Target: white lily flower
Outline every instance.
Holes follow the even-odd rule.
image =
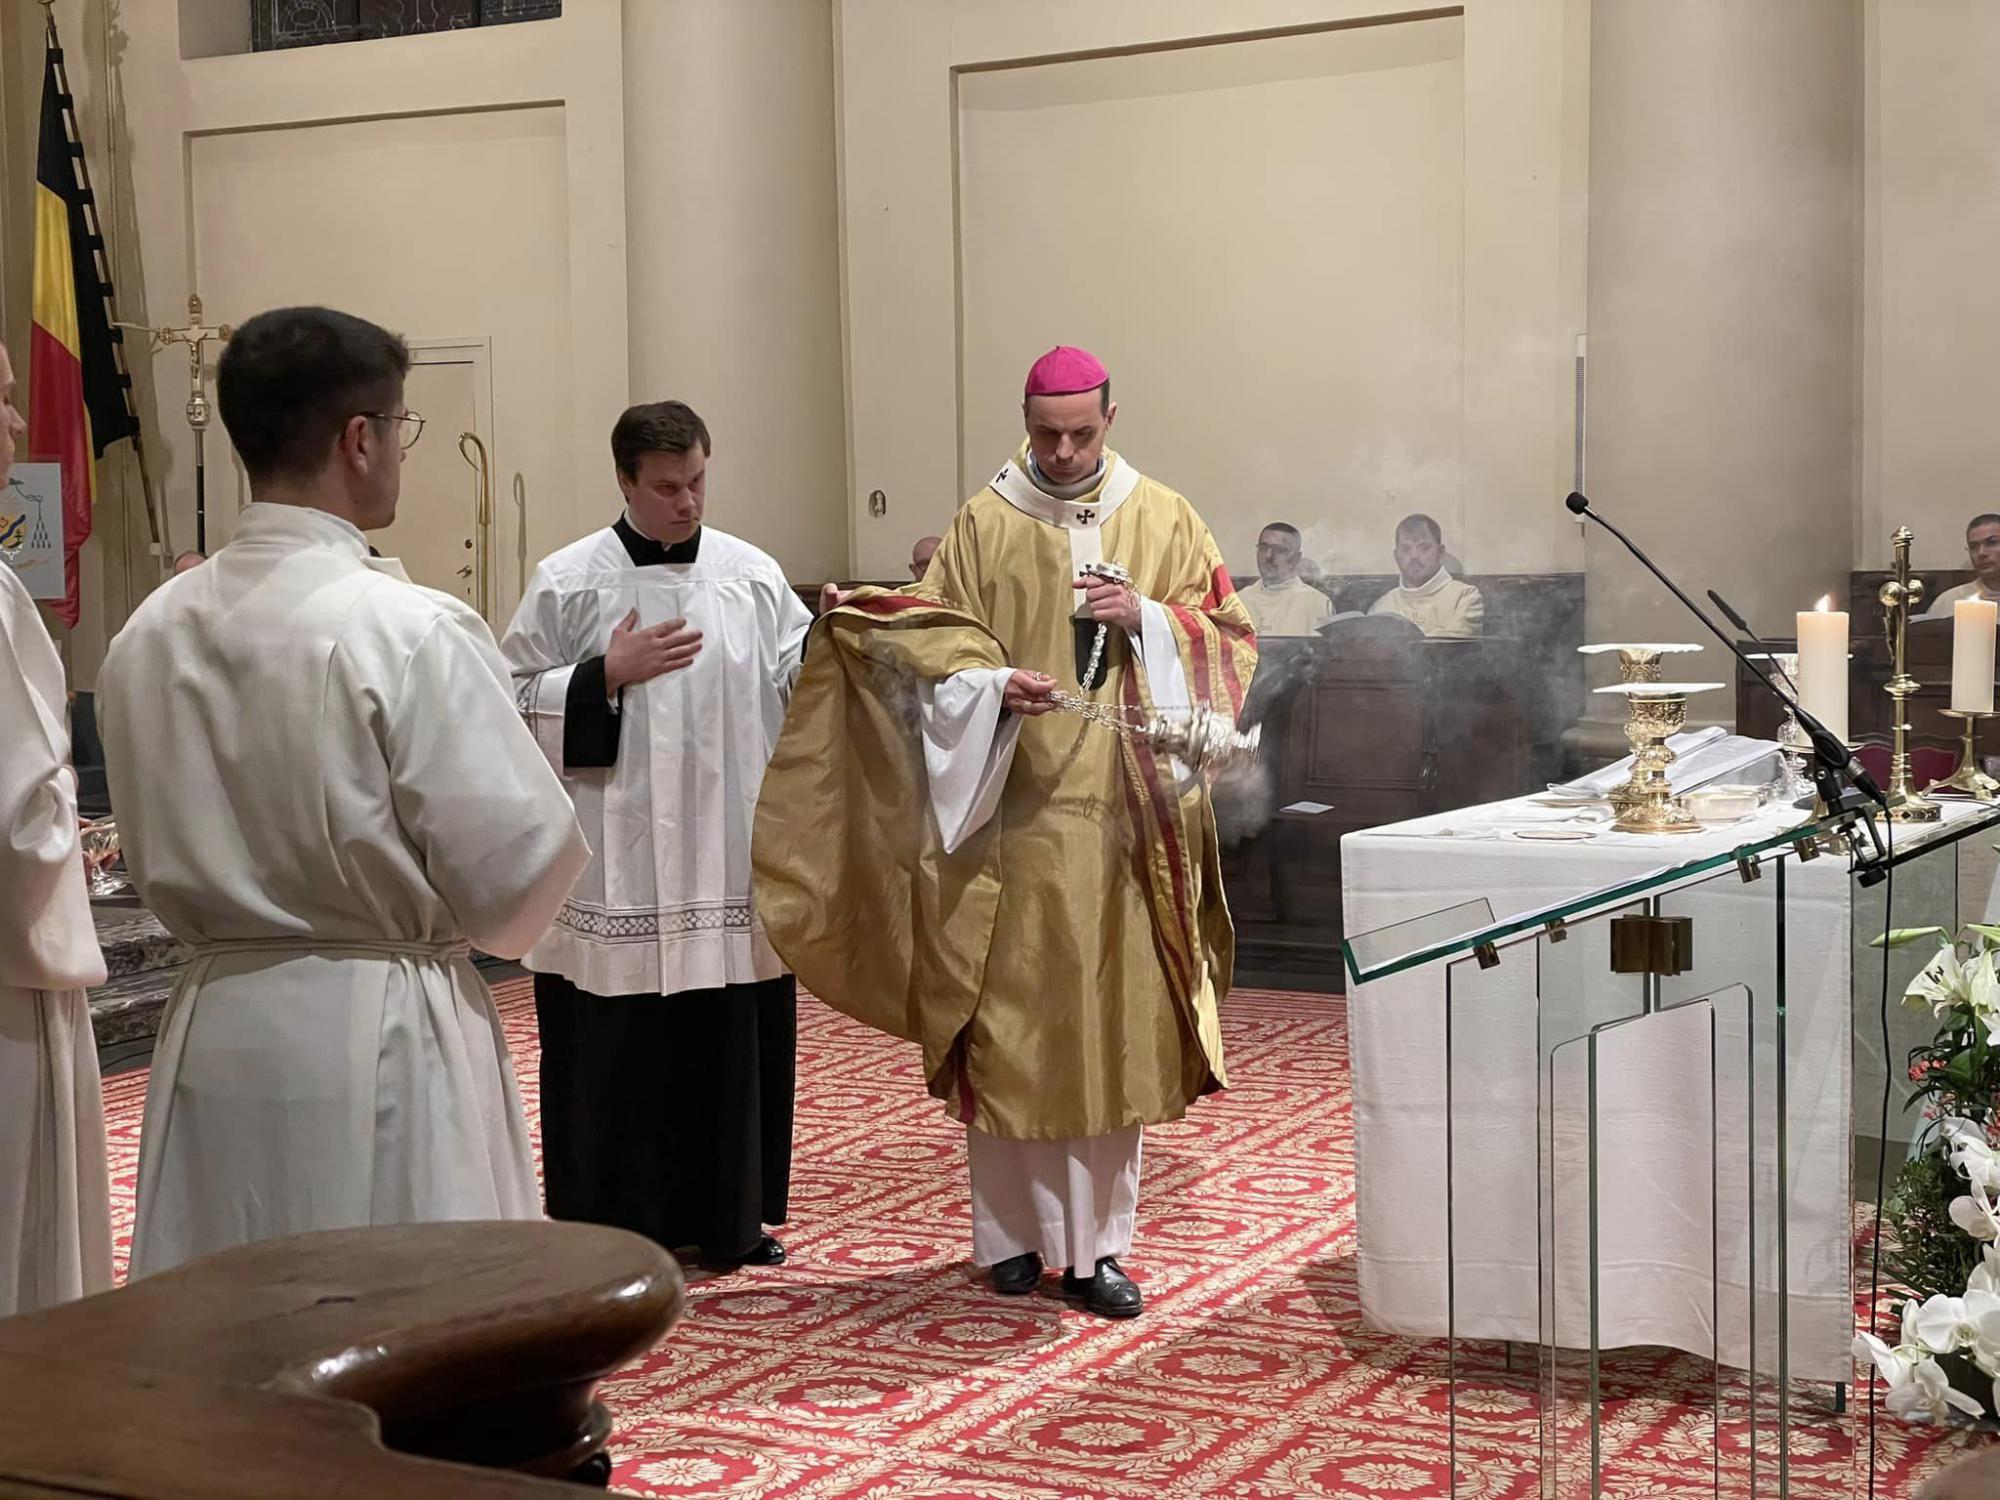
[[[1948,1209],[1949,1215],[1955,1225],[1972,1238],[1982,1241],[1994,1241],[2000,1238],[2000,1207],[1983,1184],[1974,1181],[1970,1195],[1954,1199]]]
[[[1947,941],[1938,953],[1910,983],[1905,992],[1904,1003],[1912,1009],[1930,1008],[1934,1015],[1965,998],[1965,975],[1955,947]]]
[[[1952,1387],[1941,1368],[1934,1360],[1926,1358],[1915,1364],[1905,1382],[1891,1387],[1885,1402],[1891,1413],[1906,1420],[1942,1423],[1954,1409],[1975,1417],[1984,1414],[1977,1401]]]
[[[1961,972],[1962,991],[1974,1014],[1983,1017],[1990,1016],[2000,1009],[2000,973],[1996,973],[1994,949],[1984,949],[1971,963],[1964,966]]]

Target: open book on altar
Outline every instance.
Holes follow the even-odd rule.
[[[1669,784],[1676,795],[1727,780],[1760,785],[1777,776],[1780,748],[1775,741],[1734,735],[1718,725],[1669,737],[1666,743],[1677,758],[1668,771]],[[1634,758],[1629,756],[1568,783],[1549,785],[1548,794],[1580,801],[1602,800],[1630,777]]]

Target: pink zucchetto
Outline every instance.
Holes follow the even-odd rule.
[[[1095,390],[1109,382],[1108,372],[1096,357],[1083,349],[1067,346],[1057,346],[1035,361],[1028,374],[1024,390],[1024,396],[1073,394]]]

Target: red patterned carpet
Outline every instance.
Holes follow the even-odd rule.
[[[1092,1319],[1052,1295],[1007,1301],[988,1294],[971,1272],[962,1133],[924,1093],[913,1050],[858,1028],[808,1000],[802,1007],[797,1162],[788,1267],[711,1280],[694,1290],[690,1315],[659,1350],[605,1386],[618,1424],[616,1487],[646,1495],[748,1500],[1163,1500],[1445,1496],[1449,1461],[1444,1346],[1368,1333],[1356,1313],[1351,1142],[1344,1005],[1324,997],[1237,991],[1224,1011],[1234,1087],[1178,1125],[1148,1132],[1135,1271],[1150,1303],[1145,1317],[1123,1325]],[[1696,1361],[1652,1352],[1617,1356],[1611,1378],[1609,1496],[1714,1495],[1717,1479],[1703,1461],[1713,1396]],[[1460,1433],[1460,1468],[1488,1500],[1528,1500],[1534,1435],[1525,1375],[1506,1373],[1496,1351]],[[1859,1495],[1847,1428],[1828,1416],[1824,1387],[1795,1397],[1794,1496]],[[143,1072],[106,1081],[122,1271],[144,1082]],[[1954,1450],[1928,1433],[1882,1425],[1878,1495],[1906,1496]],[[525,981],[498,990],[531,1118],[536,1114],[533,1012]],[[1747,1455],[1734,1443],[1721,1493],[1749,1495]]]

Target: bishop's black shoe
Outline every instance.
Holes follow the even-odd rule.
[[[1043,1269],[1043,1263],[1038,1253],[1031,1251],[997,1263],[990,1268],[990,1277],[993,1288],[999,1294],[1011,1296],[1025,1295],[1035,1290],[1039,1283]]]
[[[1122,1270],[1114,1256],[1099,1258],[1092,1278],[1079,1278],[1072,1267],[1062,1277],[1062,1289],[1066,1296],[1082,1300],[1087,1310],[1099,1316],[1110,1318],[1137,1317],[1144,1310],[1141,1290]]]

